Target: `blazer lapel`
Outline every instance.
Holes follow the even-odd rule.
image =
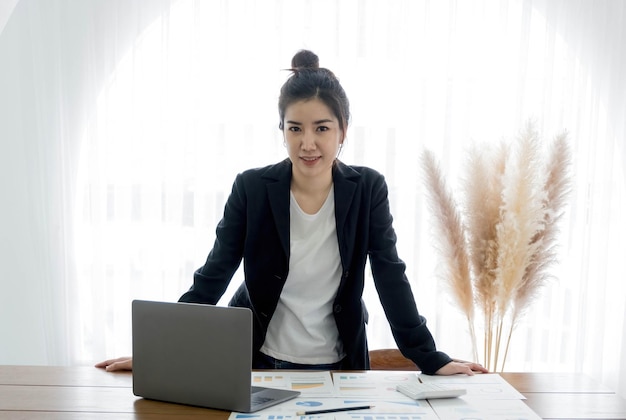
[[[289,205],[290,195],[291,166],[290,161],[286,160],[271,167],[262,177],[272,179],[267,184],[267,192],[270,205],[282,247],[286,256],[289,257],[290,253],[289,235],[290,229]]]
[[[337,161],[334,169],[333,176],[335,195],[335,211],[336,225],[340,254],[344,270],[348,267],[351,260],[354,249],[354,242],[356,233],[353,223],[347,223],[348,216],[353,201],[357,183],[353,180],[361,175],[360,174],[339,161]]]

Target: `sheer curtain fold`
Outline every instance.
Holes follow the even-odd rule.
[[[626,8],[622,2],[604,1],[370,1],[260,1],[68,1],[21,0],[17,3],[0,34],[0,183],[9,200],[0,209],[3,242],[0,255],[0,330],[14,345],[0,348],[0,363],[81,364],[130,353],[130,300],[136,297],[174,301],[191,283],[193,270],[204,262],[236,172],[285,158],[275,104],[292,54],[300,48],[311,48],[341,79],[351,100],[353,120],[341,158],[348,163],[370,165],[387,175],[400,255],[405,260],[420,312],[426,316],[440,348],[460,358],[472,358],[464,319],[437,281],[438,256],[432,245],[432,233],[417,156],[423,146],[435,152],[454,188],[462,172],[465,153],[471,142],[493,142],[514,137],[529,118],[546,140],[567,129],[572,146],[574,187],[561,229],[559,264],[554,267],[555,280],[545,288],[514,335],[506,370],[584,371],[624,393],[626,311],[620,245],[625,234],[626,154],[626,80],[621,76],[626,68]],[[372,349],[394,344],[371,282],[364,295],[372,316],[368,331]],[[238,272],[231,285],[236,287],[243,276]]]

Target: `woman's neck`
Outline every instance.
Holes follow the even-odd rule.
[[[317,213],[324,203],[332,186],[332,172],[326,177],[316,177],[312,179],[300,179],[292,178],[291,185],[291,191],[302,210],[309,214],[313,214]]]

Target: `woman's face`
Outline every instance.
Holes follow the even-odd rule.
[[[292,162],[294,178],[301,180],[332,174],[332,167],[345,136],[337,119],[328,106],[318,99],[311,99],[295,102],[288,106],[285,111],[283,133],[289,157]]]

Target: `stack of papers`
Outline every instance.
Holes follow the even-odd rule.
[[[353,372],[306,371],[302,372],[288,371],[252,372],[252,385],[301,391],[301,396],[291,400],[255,413],[231,413],[229,420],[323,420],[327,419],[346,420],[447,420],[476,419],[503,420],[513,418],[519,420],[540,420],[539,416],[530,409],[522,400],[526,398],[497,374],[487,374],[443,376],[427,376],[415,372],[381,371]],[[406,381],[418,381],[433,382],[446,386],[463,387],[467,392],[464,396],[455,398],[424,400],[413,400],[395,390],[396,385]],[[318,414],[296,414],[304,412],[362,406],[369,406],[373,408]]]

